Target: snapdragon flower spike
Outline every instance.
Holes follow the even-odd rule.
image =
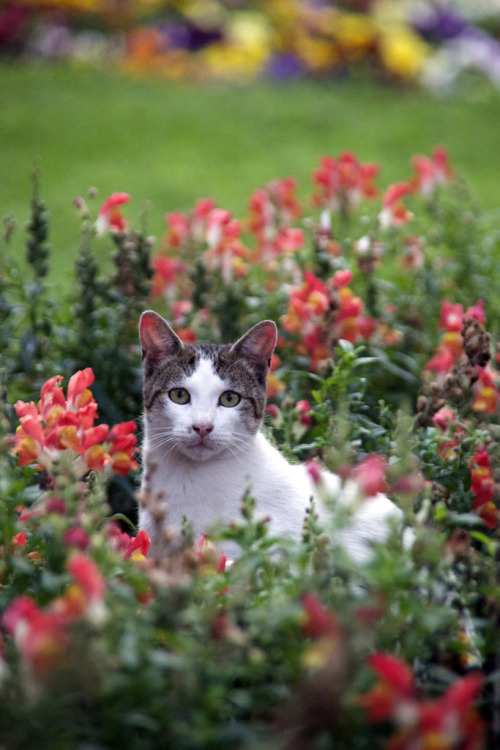
[[[121,232],[127,227],[129,222],[124,218],[120,211],[119,207],[130,200],[130,195],[126,193],[114,193],[106,199],[100,208],[95,226],[97,234],[100,236],[104,235],[110,231],[114,233]]]
[[[499,510],[493,501],[495,490],[495,485],[492,466],[490,465],[488,452],[484,446],[480,446],[476,450],[474,455],[469,462],[469,466],[471,475],[471,488],[474,498],[474,502],[473,509],[489,529],[495,529],[498,525]]]
[[[245,276],[247,271],[244,259],[248,256],[249,252],[240,239],[241,223],[237,220],[233,219],[229,211],[220,209],[213,209],[207,217],[206,240],[208,248],[205,252],[203,258],[206,265],[210,270],[220,269],[223,280],[228,284],[232,282],[235,276]]]
[[[377,676],[377,682],[371,690],[361,696],[360,703],[367,710],[369,722],[376,723],[390,721],[396,730],[386,747],[401,750],[412,750],[416,748],[438,748],[442,750],[455,750],[460,747],[469,750],[479,750],[484,746],[485,726],[474,705],[482,689],[483,679],[481,673],[470,673],[456,680],[441,697],[433,700],[420,699],[412,669],[402,660],[389,654],[378,652],[369,657],[369,664]]]
[[[281,180],[275,180],[258,189],[251,195],[249,203],[250,215],[248,221],[248,228],[255,235],[257,242],[256,251],[254,260],[261,260],[268,261],[283,254],[293,252],[301,247],[304,241],[304,234],[303,230],[291,227],[292,222],[300,216],[301,209],[296,197],[296,181],[292,177]]]
[[[401,226],[413,218],[413,214],[407,209],[403,202],[402,198],[413,191],[410,183],[406,182],[401,182],[390,185],[384,194],[382,210],[379,216],[379,221],[382,228],[397,227]]]
[[[463,356],[462,330],[464,317],[469,316],[483,325],[485,321],[484,303],[480,300],[464,312],[461,304],[445,300],[442,304],[440,312],[440,321],[438,325],[438,329],[444,329],[443,337],[432,358],[427,363],[424,369],[443,375],[451,370],[452,366]]]
[[[443,146],[436,146],[433,151],[431,157],[420,155],[416,155],[412,158],[412,162],[415,172],[414,176],[410,181],[414,190],[425,197],[429,197],[433,195],[437,187],[446,184],[453,176],[453,171],[449,163],[447,149]]]
[[[474,395],[474,400],[472,406],[473,410],[492,415],[496,413],[500,402],[500,393],[494,373],[491,367],[487,366],[483,368],[477,366],[478,378],[473,387]]]
[[[74,470],[80,477],[89,470],[103,471],[109,467],[123,476],[139,467],[133,457],[136,448],[135,423],[129,422],[118,424],[111,429],[105,424],[93,425],[97,415],[97,404],[89,388],[94,381],[94,373],[90,367],[73,374],[69,381],[66,398],[61,386],[62,376],[54,376],[45,383],[41,390],[41,398],[38,404],[19,401],[14,406],[20,422],[15,435],[13,453],[17,453],[20,467],[35,463],[45,468],[50,473],[61,452],[70,451],[74,456]]]
[[[2,619],[3,625],[6,631],[12,638],[23,660],[34,677],[39,680],[44,680],[63,659],[67,652],[69,640],[65,627],[67,619],[63,613],[39,608],[37,604],[27,596],[20,595],[6,609]]]
[[[363,198],[373,199],[379,192],[374,182],[380,167],[374,163],[361,164],[353,153],[348,151],[342,153],[337,160],[327,155],[321,159],[320,166],[313,172],[313,180],[316,187],[312,202],[317,206],[329,211],[352,211]]]

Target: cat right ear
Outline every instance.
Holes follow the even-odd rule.
[[[139,331],[142,348],[143,359],[147,358],[150,363],[156,363],[179,351],[183,348],[183,343],[162,317],[154,311],[147,311],[142,314],[139,325]]]

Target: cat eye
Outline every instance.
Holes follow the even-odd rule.
[[[190,395],[188,391],[184,388],[175,388],[170,390],[168,394],[171,401],[177,404],[182,405],[186,404],[190,402]]]
[[[233,391],[226,391],[222,393],[219,399],[219,405],[226,407],[233,407],[237,405],[241,400],[241,396],[237,393]]]

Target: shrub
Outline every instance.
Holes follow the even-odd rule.
[[[3,632],[0,665],[0,740],[6,747],[185,748],[235,747],[338,748],[481,748],[497,746],[498,634],[498,373],[495,353],[497,234],[450,168],[442,147],[430,157],[414,157],[414,176],[379,193],[377,165],[361,164],[352,153],[324,158],[313,174],[314,189],[309,206],[299,205],[293,179],[277,180],[253,192],[245,222],[203,198],[189,214],[168,213],[166,235],[158,244],[125,220],[127,194],[111,195],[95,217],[91,202],[76,201],[83,227],[72,290],[55,302],[48,284],[48,218],[35,180],[25,266],[13,262],[16,238],[12,220],[6,221],[1,273],[2,400],[0,454],[0,600]],[[357,483],[362,494],[382,489],[403,508],[415,538],[409,546],[393,534],[367,564],[355,565],[331,542],[310,506],[301,543],[269,536],[265,520],[255,517],[251,492],[242,499],[241,521],[194,541],[186,523],[183,548],[171,557],[157,559],[145,533],[132,528],[137,465],[135,423],[140,414],[140,351],[135,328],[139,313],[151,304],[169,317],[182,339],[232,340],[261,318],[274,318],[281,332],[270,376],[267,428],[290,460],[306,460],[313,475],[318,461]],[[100,270],[95,248],[99,232],[114,245],[112,270]],[[238,542],[242,555],[230,565],[223,555],[225,540]],[[347,520],[332,513],[332,525]]]

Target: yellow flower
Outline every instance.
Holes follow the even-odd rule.
[[[377,36],[376,27],[372,19],[365,15],[361,14],[338,14],[334,26],[332,30],[342,49],[344,56],[347,60],[355,60],[361,58],[375,44]]]
[[[429,53],[428,45],[418,36],[409,29],[402,26],[395,26],[382,30],[379,42],[380,55],[383,63],[387,70],[397,76],[406,79],[415,79],[419,74]]]

